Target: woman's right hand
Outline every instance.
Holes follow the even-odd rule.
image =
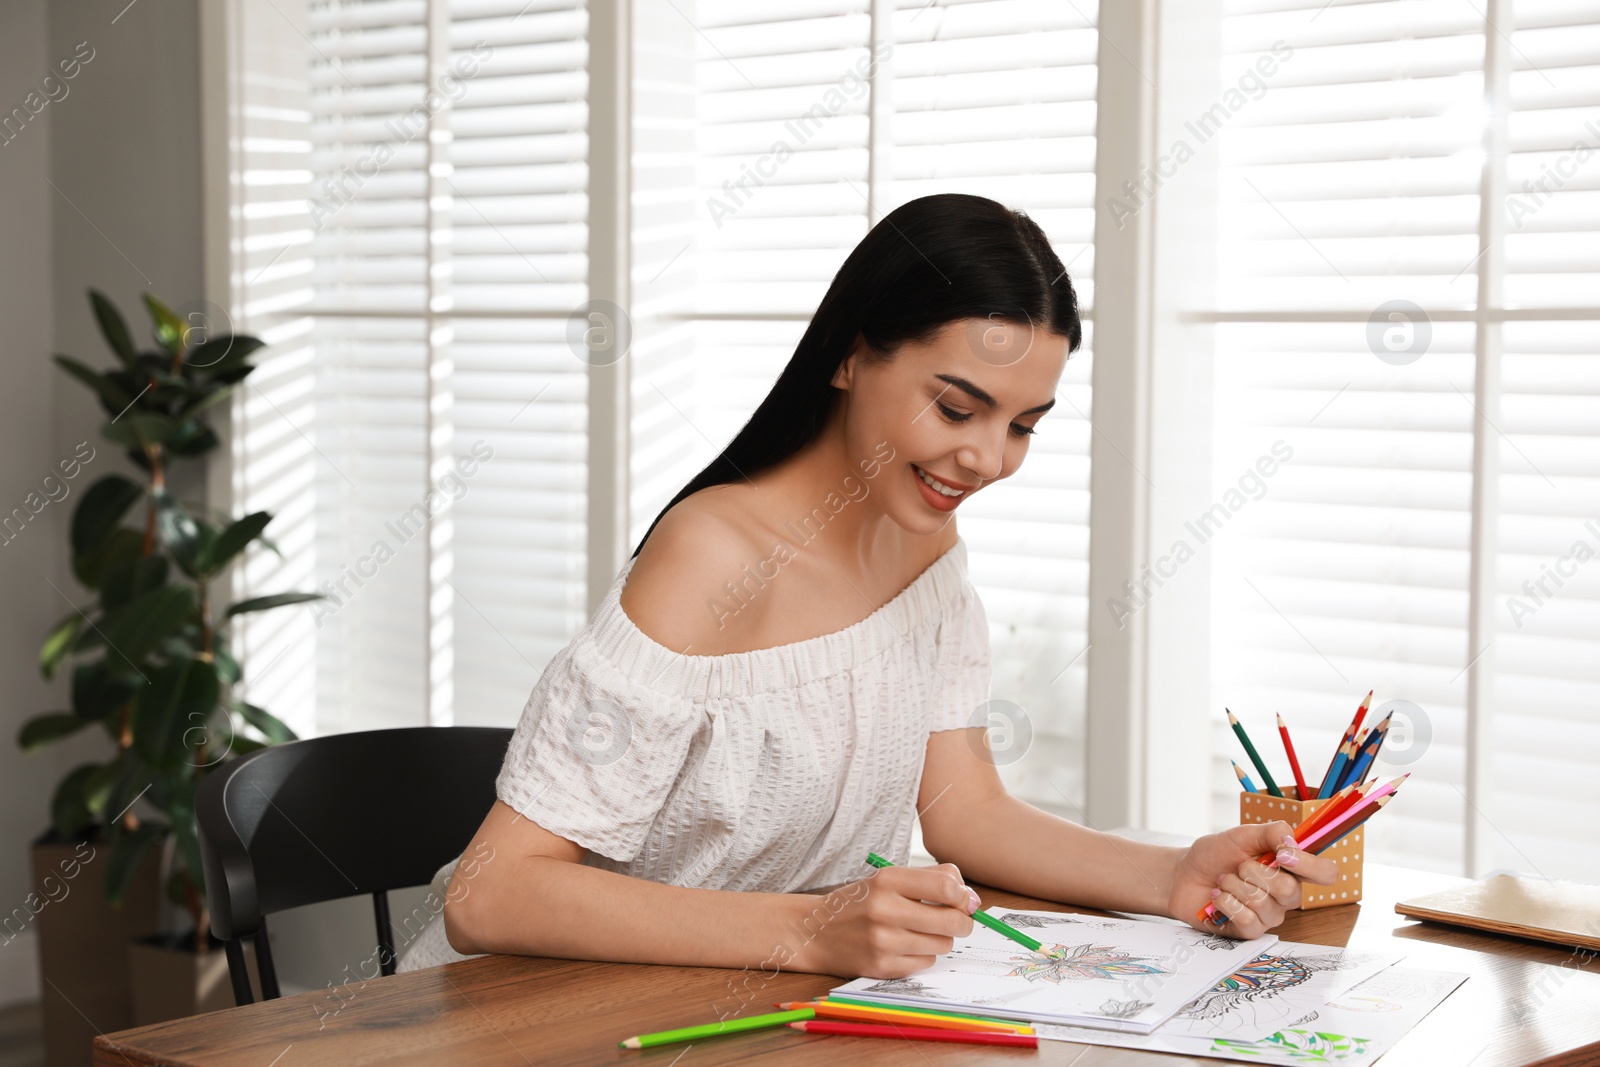
[[[799,941],[789,969],[847,977],[899,978],[932,966],[937,956],[951,951],[955,938],[969,935],[974,926],[971,914],[980,906],[977,894],[965,885],[955,864],[945,863],[927,867],[892,866],[881,868],[861,880],[847,884],[823,896],[798,894],[790,923]]]

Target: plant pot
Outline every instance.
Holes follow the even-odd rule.
[[[44,1045],[48,1067],[87,1067],[92,1061],[94,1036],[134,1026],[133,1000],[124,959],[127,941],[159,929],[162,850],[152,848],[134,875],[120,908],[113,909],[105,897],[105,872],[110,853],[101,840],[63,841],[51,833],[36,840],[32,848],[33,891],[22,909],[38,936]]]
[[[133,1025],[140,1026],[233,1007],[235,1002],[223,943],[207,933],[207,951],[195,952],[193,932],[182,935],[154,935],[135,939],[127,944],[127,974],[133,989]],[[256,978],[253,944],[246,942],[243,947],[254,997],[261,998]]]

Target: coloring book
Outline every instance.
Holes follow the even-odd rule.
[[[1159,1032],[1161,1036],[1191,1036],[1248,1041],[1264,1039],[1401,960],[1403,956],[1281,941],[1251,960],[1180,1010]]]
[[[1469,976],[1465,974],[1394,966],[1382,970],[1260,1040],[1218,1036],[1186,1036],[1164,1028],[1150,1035],[1113,1034],[1103,1030],[1071,1026],[1043,1025],[1035,1028],[1040,1040],[1061,1040],[1202,1057],[1281,1065],[1332,1064],[1360,1067],[1371,1064],[1395,1045]],[[1462,1033],[1455,1047],[1437,1047],[1431,1063],[1467,1063],[1473,1052],[1465,1045],[1478,1039]]]
[[[1033,952],[980,924],[925,970],[900,979],[858,979],[830,991],[831,998],[858,998],[991,1016],[1147,1034],[1278,942],[1273,934],[1245,942],[1209,935],[1173,923],[1061,913],[1001,910],[994,915],[1043,943]]]

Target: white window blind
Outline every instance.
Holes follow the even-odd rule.
[[[583,616],[586,366],[567,344],[567,315],[586,298],[586,16],[582,3],[477,0],[299,4],[242,0],[238,83],[244,129],[239,221],[246,326],[273,342],[246,397],[236,460],[236,496],[279,512],[272,527],[287,560],[254,559],[245,586],[316,588],[330,597],[321,605],[261,617],[281,623],[255,639],[252,664],[276,663],[252,682],[252,695],[308,733],[414,724],[514,723],[544,662],[571,637]]]
[[[1600,730],[1600,3],[1517,0],[1511,46],[1504,293],[1506,305],[1529,317],[1503,323],[1503,345],[1497,587],[1495,770],[1506,787],[1498,797],[1494,817],[1506,836],[1493,835],[1493,863],[1591,882],[1600,881]]]
[[[877,26],[868,0],[755,5],[704,1],[655,16],[648,46],[655,56],[693,55],[693,85],[671,84],[668,92],[690,94],[691,140],[666,104],[638,104],[642,156],[636,157],[637,203],[664,221],[636,232],[640,307],[662,308],[689,327],[636,362],[634,544],[664,504],[741,428],[784,366],[839,265],[877,217],[918,196],[945,191],[974,192],[1026,211],[1045,229],[1087,306],[1092,299],[1096,32],[1093,7],[1034,1],[883,5]],[[994,662],[993,698],[1021,706],[1035,731],[1027,757],[1004,769],[1012,787],[1030,799],[1072,814],[1081,808],[1091,354],[1087,329],[1085,346],[1067,363],[1056,409],[1041,423],[1023,470],[960,514],[974,578],[989,614]],[[671,161],[687,157],[693,164],[692,220],[685,225]],[[874,54],[881,107],[876,123],[864,73],[874,70]],[[671,78],[665,63],[648,74],[652,88]],[[801,120],[819,104],[826,117]]]
[[[1289,720],[1308,777],[1318,779],[1361,696],[1412,701],[1423,710],[1414,735],[1392,738],[1377,773],[1417,772],[1399,802],[1369,828],[1372,858],[1470,875],[1501,866],[1572,878],[1600,878],[1595,846],[1572,846],[1570,827],[1600,825],[1600,792],[1580,767],[1593,765],[1600,733],[1594,648],[1599,567],[1575,578],[1519,629],[1503,601],[1586,536],[1582,522],[1600,512],[1597,410],[1596,169],[1488,249],[1479,245],[1484,166],[1507,168],[1511,193],[1581,138],[1600,148],[1582,121],[1596,116],[1596,4],[1519,3],[1490,27],[1479,4],[1447,0],[1329,6],[1228,0],[1220,81],[1228,86],[1276,41],[1291,47],[1264,95],[1248,101],[1221,130],[1214,489],[1219,497],[1280,439],[1294,452],[1216,537],[1213,648],[1213,702],[1239,713],[1273,766],[1286,769],[1272,716]],[[1482,649],[1470,648],[1474,487],[1494,480],[1488,515],[1498,542],[1481,595],[1495,596],[1496,631]],[[1500,456],[1492,469],[1474,467],[1475,368],[1480,345],[1501,377],[1499,417],[1479,428]],[[1244,759],[1219,713],[1214,739],[1215,825],[1238,821],[1229,757]],[[1509,151],[1487,134],[1498,91],[1486,72],[1486,43],[1502,50],[1510,73]],[[1469,749],[1469,672],[1484,654],[1487,684],[1478,701],[1479,751]],[[1467,765],[1475,758],[1490,772],[1470,798]],[[1394,300],[1414,308],[1369,325]],[[1544,322],[1527,308],[1557,308]]]
[[[1026,212],[1042,227],[1071,276],[1085,314],[1092,312],[1097,55],[1096,6],[1032,0],[929,6],[922,0],[897,3],[890,71],[893,117],[885,168],[890,206],[936,192],[973,192]],[[1029,715],[1034,738],[1026,756],[1001,768],[1009,789],[1034,803],[1080,819],[1083,806],[1083,748],[1086,677],[1090,418],[1093,324],[1085,322],[1083,346],[1066,362],[1054,408],[1039,424],[1025,463],[1012,477],[961,508],[960,527],[971,549],[970,571],[988,612],[994,668],[990,699],[1018,705]]]

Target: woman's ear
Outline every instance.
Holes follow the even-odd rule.
[[[858,331],[850,352],[835,370],[831,383],[833,387],[847,391],[853,384],[853,377],[857,356],[863,349],[866,343]]]

